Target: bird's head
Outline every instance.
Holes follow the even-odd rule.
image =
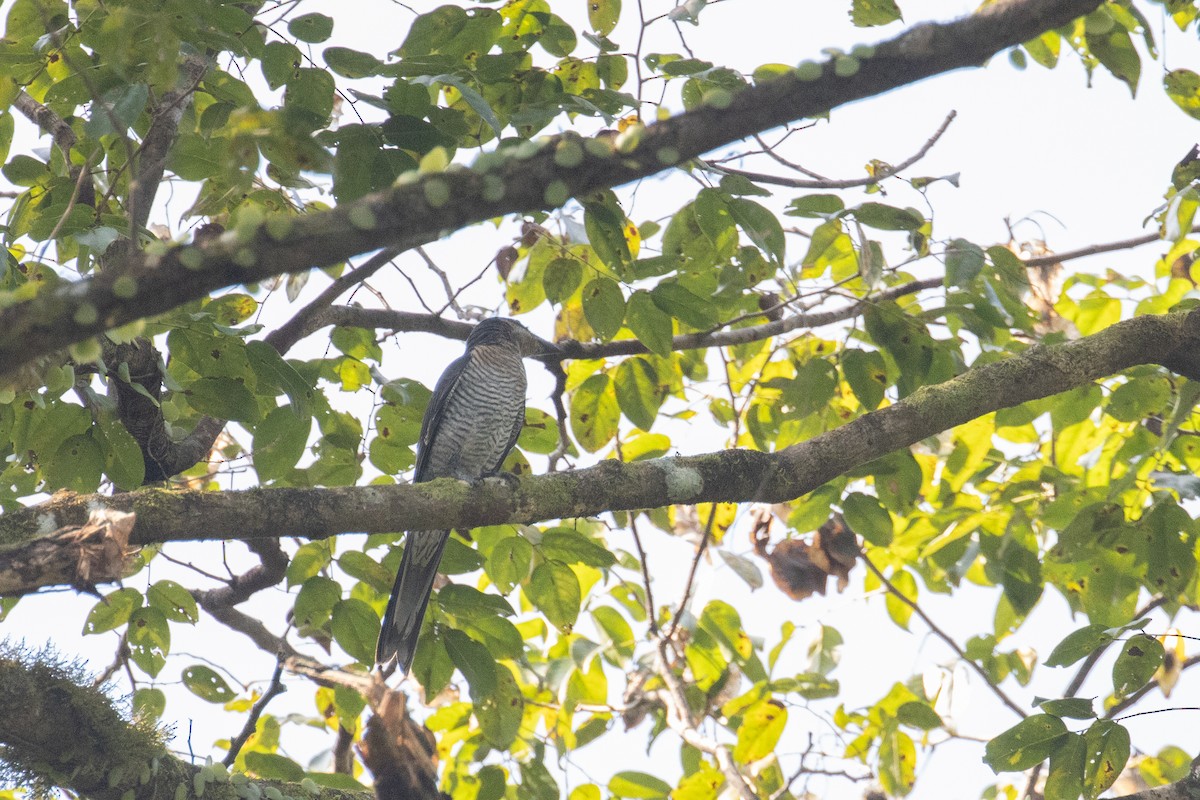
[[[519,322],[507,318],[495,317],[483,320],[473,328],[467,340],[467,349],[482,346],[502,345],[516,348],[523,357],[553,356],[561,353],[561,347],[535,335]]]

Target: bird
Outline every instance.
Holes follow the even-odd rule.
[[[424,416],[417,449],[414,483],[447,477],[473,483],[498,473],[523,428],[527,382],[523,357],[552,357],[562,352],[560,347],[533,334],[521,322],[496,316],[479,322],[468,336],[464,354],[451,363],[439,378]],[[424,615],[450,530],[407,531],[401,562],[384,616],[376,652],[376,665],[387,674],[397,667],[406,675],[416,649]]]

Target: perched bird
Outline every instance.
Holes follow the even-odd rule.
[[[425,414],[418,444],[414,484],[448,476],[471,483],[498,472],[523,427],[527,381],[522,358],[559,354],[559,347],[534,335],[520,323],[506,318],[489,318],[477,324],[468,337],[464,355],[453,361],[440,377]],[[401,563],[383,620],[375,661],[386,671],[396,664],[403,673],[408,671],[416,648],[423,618],[449,530],[408,531]]]

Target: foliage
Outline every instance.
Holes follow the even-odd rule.
[[[1146,365],[1051,398],[1007,408],[868,462],[807,495],[755,516],[756,561],[733,545],[750,512],[724,503],[476,529],[450,540],[413,668],[441,759],[440,787],[454,798],[562,797],[556,760],[621,735],[673,742],[683,765],[655,775],[622,768],[571,789],[570,798],[798,797],[809,778],[832,770],[876,781],[892,796],[910,793],[930,752],[959,735],[946,698],[895,663],[886,692],[866,703],[843,702],[840,631],[820,624],[802,655],[791,623],[767,641],[747,633],[754,607],[686,600],[707,551],[753,587],[764,584],[760,563],[793,599],[825,592],[829,576],[876,595],[895,626],[925,630],[928,597],[990,586],[995,614],[955,649],[1021,720],[988,720],[984,760],[999,774],[1045,765],[1048,797],[1098,797],[1128,764],[1134,746],[1119,714],[1157,686],[1167,695],[1187,660],[1162,624],[1200,604],[1195,509],[1200,453],[1196,381]],[[290,221],[335,205],[352,209],[338,237],[375,225],[353,201],[421,175],[527,157],[537,136],[566,129],[553,158],[564,169],[633,146],[657,113],[724,108],[744,88],[810,76],[815,65],[766,64],[748,73],[682,53],[643,49],[641,34],[706,20],[704,0],[691,0],[651,20],[617,1],[516,0],[423,8],[391,54],[347,48],[333,17],[296,8],[228,2],[14,0],[0,45],[0,152],[7,184],[0,303],[7,308],[81,276],[116,274],[128,244],[159,255],[186,231],[234,242],[259,224],[285,237]],[[775,453],[971,370],[1041,344],[1091,335],[1133,315],[1160,314],[1195,305],[1192,228],[1200,197],[1193,157],[1163,179],[1165,203],[1155,216],[1164,254],[1148,278],[1072,271],[1061,283],[1043,242],[974,243],[940,227],[930,187],[957,177],[910,177],[879,161],[849,187],[740,170],[731,159],[679,163],[670,198],[642,202],[624,188],[568,200],[564,183],[544,187],[546,211],[531,207],[473,299],[597,350],[566,364],[567,447],[550,412],[532,407],[509,468],[520,474],[560,458],[642,460],[693,447],[690,424],[727,446]],[[229,422],[211,457],[172,470],[174,484],[221,492],[225,475],[252,469],[260,486],[300,489],[394,483],[411,467],[429,390],[355,307],[307,348],[279,334],[286,318],[318,315],[334,298],[314,299],[304,271],[271,283],[230,287],[38,362],[0,392],[0,507],[10,512],[51,492],[137,490],[158,461],[111,383],[143,398],[171,442],[194,436],[208,418]],[[302,767],[286,744],[291,722],[361,738],[368,701],[355,682],[369,667],[402,542],[395,533],[283,543],[286,560],[256,548],[267,581],[234,598],[168,561],[175,543],[142,549],[124,586],[106,591],[81,621],[86,635],[118,635],[136,712],[169,723],[181,687],[205,702],[248,714],[261,695],[222,674],[237,653],[212,653],[213,665],[180,652],[198,624],[274,585],[288,591],[289,620],[263,618],[272,635],[335,666],[344,681],[313,688],[315,705],[291,717],[261,713],[231,767],[264,778],[355,788],[366,776],[355,758],[340,774]],[[1013,64],[1059,68],[1064,55],[1145,93],[1142,59],[1155,57],[1160,19],[1195,32],[1197,4],[1115,1],[1007,51]],[[1111,680],[1098,704],[1073,695],[1013,704],[1037,668],[1087,666],[1112,646]],[[1037,655],[1011,645],[1014,635],[1047,595],[1057,595],[1086,623]],[[689,537],[696,558],[683,597],[653,596],[657,573],[642,544],[656,537]],[[1200,76],[1181,67],[1165,73],[1164,93],[1187,114],[1200,118]],[[886,25],[903,19],[892,0],[853,0],[846,11],[856,27]],[[158,145],[173,194],[189,197],[187,208],[154,206],[144,191]],[[1187,759],[1172,747],[1136,763],[1153,784],[1182,779]],[[149,339],[164,355],[148,381],[116,345]],[[803,750],[802,710],[836,730],[819,750]],[[447,270],[445,309],[463,312],[453,289],[473,282],[471,270]],[[870,48],[831,56],[836,75],[852,78]],[[371,276],[345,264],[325,270],[348,291]],[[703,340],[713,331],[746,332],[732,345]],[[438,183],[423,184],[431,207],[446,205]],[[29,117],[46,128],[37,147]]]

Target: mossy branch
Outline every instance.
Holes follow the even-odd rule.
[[[148,722],[130,720],[104,692],[89,687],[82,670],[47,652],[37,653],[0,643],[0,697],[6,698],[4,713],[0,715],[0,760],[5,768],[0,777],[6,783],[43,788],[60,787],[92,800],[151,800],[199,798],[198,788],[206,800],[239,800],[243,797],[222,768],[192,766],[167,752],[164,733]],[[273,786],[283,797],[310,800],[314,796],[299,784],[255,780],[261,790]],[[322,788],[321,800],[367,800],[373,796],[369,791],[353,792]]]

